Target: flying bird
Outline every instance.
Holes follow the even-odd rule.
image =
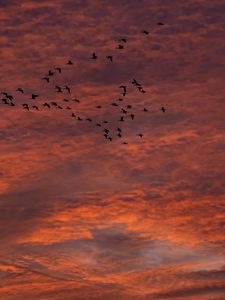
[[[38,107],[39,106],[33,105],[32,108],[36,110],[39,110]]]
[[[73,65],[73,62],[70,60],[68,60],[67,63],[69,65]]]
[[[17,92],[18,90],[19,92],[24,93],[24,90],[20,88],[17,88]]]
[[[120,132],[123,131],[119,128],[116,129]]]
[[[50,69],[48,72],[48,76],[53,76],[54,75],[54,71],[53,73]]]
[[[38,98],[40,96],[36,94],[32,94],[31,98],[34,99]]]
[[[127,109],[131,109],[133,107],[131,105],[127,105]]]
[[[90,122],[92,122],[92,119],[88,118],[86,120]]]
[[[66,109],[71,110],[72,108],[68,106],[67,105]]]
[[[141,139],[143,136],[143,134],[138,134],[138,135]]]
[[[123,122],[124,121],[124,117],[122,115],[119,121]]]
[[[124,49],[124,46],[120,44],[119,44],[117,48],[118,49]]]
[[[48,103],[44,103],[43,106],[48,107],[50,110],[50,105]]]
[[[148,111],[145,107],[143,110],[143,111],[147,112]]]
[[[165,112],[166,109],[163,107],[161,107],[162,112]]]
[[[113,103],[110,105],[115,106],[120,106],[116,103]]]
[[[72,117],[76,117],[76,116],[73,112],[71,115]]]
[[[122,38],[119,40],[125,43],[127,42],[127,39],[126,38]]]
[[[25,109],[29,110],[29,108],[28,104],[24,103],[26,104],[22,104],[24,108]]]
[[[98,109],[102,108],[99,104],[98,106],[95,107],[98,108],[100,108]]]
[[[82,120],[83,119],[78,116],[77,120],[82,121]]]
[[[52,105],[57,107],[59,105],[57,103],[52,101],[51,103]]]
[[[131,114],[130,116],[133,121],[134,119],[134,114]]]
[[[160,26],[165,25],[164,23],[160,22],[159,22],[156,24]]]
[[[113,56],[109,55],[105,57],[112,62],[113,60]]]
[[[68,92],[69,94],[71,92],[70,88],[66,85],[64,86],[65,88]]]
[[[64,98],[63,101],[65,102],[69,102],[69,100]]]
[[[150,33],[146,30],[143,30],[142,33],[148,35]]]
[[[48,77],[44,77],[42,79],[47,81],[45,82],[48,82],[49,84],[50,80]]]
[[[122,108],[121,111],[125,114],[127,114],[127,111],[126,110]]]
[[[64,109],[59,105],[56,107],[59,109]]]
[[[93,59],[97,59],[97,55],[94,53],[93,53],[91,58]]]
[[[58,86],[55,86],[55,88],[57,91],[55,92],[60,92],[61,93],[62,92],[62,88]]]
[[[56,67],[55,70],[57,70],[60,74],[62,71],[62,69],[60,67]]]
[[[78,99],[72,99],[72,101],[79,103],[80,103],[80,100]]]
[[[96,126],[101,127],[101,124],[97,123]]]

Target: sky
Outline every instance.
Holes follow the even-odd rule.
[[[225,300],[225,163],[224,102],[225,1],[221,0],[137,0],[53,0],[0,0],[0,92],[6,92],[14,96],[15,108],[0,103],[1,120],[0,125],[0,299],[5,300],[104,300],[156,300],[160,299],[191,300]],[[135,117],[133,121],[127,119],[122,125],[118,120],[118,108],[111,106],[112,101],[125,105],[131,104]],[[113,141],[106,140],[103,135],[103,127],[97,127],[95,123],[109,120],[107,126],[113,130],[119,125],[123,130],[123,138],[113,137]],[[64,109],[46,108],[41,104],[56,100]],[[146,93],[140,93],[131,83],[133,78],[141,83]],[[62,94],[55,91],[55,85],[71,87],[70,96],[64,89]],[[122,95],[120,85],[127,85],[127,94],[120,103],[116,100]],[[22,103],[39,106],[39,111],[23,109]],[[41,78],[54,69],[54,73],[48,84]],[[62,98],[77,98],[81,103],[63,102]],[[82,118],[80,122],[71,116],[71,111]],[[33,92],[41,96],[35,100],[30,99]],[[91,59],[93,51],[99,57],[95,60]],[[60,75],[55,69],[59,66],[63,69]],[[113,56],[112,62],[106,59],[107,54]],[[24,94],[17,92],[18,86],[24,90]],[[125,49],[117,49],[118,44],[123,44]],[[69,59],[73,61],[73,65],[65,64]],[[92,118],[95,122],[87,122],[85,118]],[[148,35],[142,34],[143,29],[149,31]],[[72,107],[72,111],[66,109],[67,104]],[[126,38],[127,42],[123,43],[120,38]],[[162,106],[166,108],[165,112],[160,111]],[[142,111],[145,106],[149,112]]]

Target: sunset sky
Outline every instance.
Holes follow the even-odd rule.
[[[225,124],[224,119],[225,79],[225,0],[35,0],[0,0],[0,91],[13,95],[14,107],[0,103],[0,300],[156,300],[160,299],[193,300],[225,300],[225,294]],[[123,107],[130,103],[135,117],[133,121],[127,117],[123,124],[119,123],[120,108],[111,106],[114,101]],[[113,130],[120,125],[123,131],[123,138],[113,137],[113,141],[106,140],[103,135],[104,126]],[[63,109],[43,107],[43,102],[59,102]],[[139,92],[131,83],[134,78],[141,83],[146,93]],[[55,85],[71,87],[71,96],[64,89],[62,94],[55,91]],[[39,106],[39,111],[23,109],[22,103]],[[42,79],[49,70],[55,71],[48,84]],[[121,85],[127,85],[127,96],[121,96]],[[71,99],[78,98],[80,102],[63,102],[63,98]],[[84,120],[79,121],[70,116],[73,112]],[[35,100],[30,99],[32,92],[41,96]],[[105,120],[110,122],[102,127],[95,126]],[[106,60],[107,55],[113,55],[113,61]],[[62,67],[62,73],[56,72],[55,67]],[[91,59],[93,51],[99,58]],[[18,86],[24,90],[24,94],[17,91]],[[73,61],[73,65],[65,64],[69,59]],[[117,49],[118,44],[124,45],[124,49]],[[92,118],[94,122],[88,122],[85,118]],[[126,37],[127,43],[118,40]],[[119,97],[123,97],[123,102],[116,101]],[[150,31],[147,36],[143,30]],[[161,27],[158,22],[166,24]]]

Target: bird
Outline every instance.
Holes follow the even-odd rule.
[[[144,30],[141,32],[147,35],[150,33],[146,30]]]
[[[122,115],[119,121],[123,122],[124,121],[124,117]]]
[[[103,131],[108,134],[109,132],[109,131],[106,127]]]
[[[29,108],[28,104],[24,103],[26,104],[22,104],[24,108],[25,109],[29,110]]]
[[[108,136],[105,132],[104,136],[107,140]]]
[[[123,144],[129,144],[127,142],[123,142]]]
[[[32,94],[31,98],[34,99],[38,98],[40,96],[36,94]]]
[[[143,134],[138,134],[138,136],[142,138],[143,136]]]
[[[90,122],[92,122],[92,119],[88,118],[86,120]]]
[[[80,103],[80,100],[78,99],[72,99],[72,101],[74,101],[78,103]]]
[[[126,110],[122,108],[121,111],[125,114],[127,114],[127,111]]]
[[[38,110],[39,110],[38,107],[39,106],[33,105],[32,108]]]
[[[102,107],[99,105],[95,107],[98,108],[100,109]]]
[[[109,140],[112,141],[112,137],[108,137]]]
[[[138,81],[134,79],[133,80],[131,83],[137,86],[141,86],[140,83],[136,82]]]
[[[120,137],[122,137],[121,133],[118,133],[118,137],[122,138]]]
[[[133,121],[134,119],[134,114],[131,114],[130,116]]]
[[[131,105],[127,105],[127,109],[131,109],[133,107]]]
[[[83,119],[78,116],[77,120],[82,121],[82,120]]]
[[[21,88],[17,88],[17,92],[18,91],[22,93],[24,93],[24,90]]]
[[[120,44],[119,44],[117,48],[118,49],[124,49],[124,46]]]
[[[71,115],[72,117],[76,117],[76,116],[73,112]]]
[[[143,111],[147,112],[148,111],[145,107],[143,110]]]
[[[123,131],[119,128],[116,129],[120,132]]]
[[[63,101],[65,102],[69,102],[69,100],[64,98]]]
[[[163,107],[161,107],[162,112],[165,112],[165,108]]]
[[[125,43],[127,42],[127,39],[126,38],[122,38],[119,40]]]
[[[10,106],[15,106],[15,103],[11,102],[10,101]]]
[[[120,101],[123,101],[123,98],[119,98],[116,100]]]
[[[164,23],[160,22],[159,22],[156,24],[160,26],[165,25]]]
[[[116,103],[113,103],[110,105],[115,106],[120,106]]]
[[[48,82],[49,84],[50,80],[48,77],[44,77],[42,79],[47,81],[45,82]]]
[[[56,107],[59,109],[64,109],[59,105]]]
[[[2,101],[4,104],[9,104],[7,101],[7,99],[3,98]]]
[[[109,55],[105,57],[112,62],[113,60],[113,56],[112,55]]]
[[[91,58],[93,59],[97,59],[97,55],[94,53],[92,53],[92,57]]]
[[[8,94],[7,93],[6,98],[8,98],[9,100],[13,100],[13,96]]]
[[[67,63],[69,65],[73,65],[73,62],[70,60],[68,60]]]
[[[127,86],[123,85],[121,85],[118,87],[123,89],[126,94],[127,91]]]
[[[57,107],[58,105],[56,102],[52,101],[51,103],[52,105]]]
[[[66,109],[71,110],[72,108],[68,106],[67,105]]]
[[[62,88],[58,86],[55,86],[55,88],[57,91],[55,92],[62,92]]]
[[[60,74],[62,71],[62,69],[60,67],[56,67],[55,70],[57,70]]]
[[[53,76],[54,75],[54,71],[53,73],[50,69],[48,72],[48,76]]]
[[[103,121],[103,123],[107,124],[109,122],[107,121]]]
[[[66,85],[64,87],[68,92],[69,94],[71,92],[70,88]]]
[[[101,127],[101,124],[97,123],[96,126]]]
[[[48,107],[50,110],[50,105],[48,103],[44,103],[43,106]]]

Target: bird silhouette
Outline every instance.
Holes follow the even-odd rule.
[[[44,77],[41,79],[46,80],[47,83],[51,82],[49,81],[51,80],[47,77]]]
[[[109,131],[106,127],[103,131],[108,134],[109,132]]]
[[[148,111],[145,107],[143,110],[143,111],[147,112]]]
[[[48,72],[48,76],[53,76],[54,75],[54,71],[53,73],[50,69]]]
[[[39,110],[38,106],[34,105],[31,107],[36,110]]]
[[[115,106],[120,106],[116,103],[113,103],[110,105]]]
[[[11,102],[10,101],[10,106],[15,106],[15,103]]]
[[[134,119],[134,114],[131,114],[130,116],[133,121]]]
[[[65,88],[68,92],[69,94],[71,91],[71,89],[66,85],[64,86]]]
[[[56,92],[60,92],[61,93],[62,92],[62,88],[58,86],[55,86]]]
[[[120,132],[123,131],[119,128],[116,129]]]
[[[58,105],[56,102],[52,101],[51,103],[52,105],[57,107]]]
[[[124,121],[124,117],[122,115],[119,121],[122,122]]]
[[[58,110],[59,109],[64,109],[59,105],[57,105]]]
[[[127,105],[127,109],[131,109],[133,107],[131,105]]]
[[[101,124],[97,123],[96,126],[101,127]]]
[[[68,106],[67,105],[66,109],[71,110],[72,108]]]
[[[7,102],[7,99],[3,98],[2,101],[4,104],[8,104],[9,106],[9,102]]]
[[[34,99],[38,98],[40,96],[36,94],[32,94],[31,98]]]
[[[116,100],[120,101],[123,101],[123,98],[119,98]]]
[[[97,55],[94,53],[92,53],[92,57],[91,58],[93,59],[97,59]]]
[[[112,137],[108,137],[109,140],[112,141]]]
[[[69,65],[73,65],[73,62],[70,60],[68,60],[67,63]]]
[[[120,44],[119,44],[117,48],[118,49],[124,49],[124,46]]]
[[[132,84],[137,86],[141,86],[141,84],[136,81],[138,80],[133,79],[132,83],[131,81]]]
[[[119,134],[117,136],[121,138],[122,137],[121,133],[117,133]]]
[[[73,112],[71,115],[72,117],[76,117],[76,116]]]
[[[102,108],[99,104],[98,106],[95,107],[98,108],[100,108],[98,109]]]
[[[107,121],[103,121],[104,124],[107,124],[109,122]]]
[[[24,103],[26,104],[22,104],[24,108],[25,109],[29,110],[29,108],[28,104]]]
[[[24,90],[21,88],[17,88],[17,92],[18,91],[22,93],[24,93]]]
[[[126,110],[122,108],[121,111],[125,114],[127,114],[127,111]]]
[[[146,30],[144,30],[141,32],[147,35],[150,33]]]
[[[160,22],[159,22],[156,24],[160,26],[165,25],[164,23]]]
[[[109,55],[105,57],[112,62],[113,60],[113,56]]]
[[[50,105],[48,103],[44,103],[43,105],[44,107],[48,107],[50,110]]]
[[[63,101],[65,102],[69,102],[69,99],[65,99],[64,97]]]
[[[125,43],[127,42],[127,39],[126,38],[122,38],[119,40]]]
[[[56,67],[55,70],[57,70],[60,74],[62,71],[62,69],[60,67]]]
[[[90,118],[85,119],[90,122],[92,122],[92,119]]]
[[[123,144],[129,144],[127,142],[123,142]]]
[[[119,88],[122,88],[124,91],[125,94],[127,91],[127,86],[123,85],[120,85]]]
[[[80,100],[78,99],[72,99],[72,101],[79,103],[80,103]]]
[[[105,132],[104,136],[107,140],[108,136]]]
[[[161,107],[162,112],[165,112],[165,108],[163,107]]]
[[[141,139],[143,136],[143,134],[138,134],[138,135]]]
[[[83,119],[78,116],[77,120],[82,121],[82,120]]]

